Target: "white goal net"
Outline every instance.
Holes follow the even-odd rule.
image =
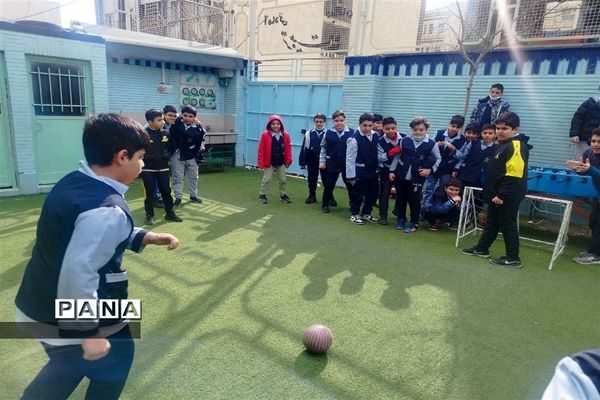
[[[536,195],[527,195],[525,200],[528,211],[526,230],[519,224],[520,239],[543,245],[552,248],[552,254],[549,262],[548,269],[552,269],[555,262],[565,249],[568,238],[568,231],[573,201]],[[465,187],[455,245],[459,247],[461,239],[478,235],[483,229],[487,220],[487,207],[481,202],[482,192],[481,188]],[[542,234],[532,238],[531,233],[539,232]]]

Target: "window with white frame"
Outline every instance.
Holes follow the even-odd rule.
[[[86,114],[85,87],[85,74],[83,65],[76,65],[41,62],[31,62],[31,68],[33,99],[33,104],[36,115],[61,116],[82,116]]]

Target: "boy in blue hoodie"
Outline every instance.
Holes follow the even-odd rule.
[[[428,229],[432,231],[438,231],[438,220],[445,220],[449,225],[452,230],[458,225],[460,213],[460,205],[462,200],[460,195],[461,183],[457,178],[452,178],[446,182],[443,190],[438,189],[424,202],[422,211],[429,224]]]
[[[600,164],[600,128],[593,129],[590,145],[591,147],[584,152],[580,161],[572,160],[565,162],[568,167],[574,169],[577,173],[591,176],[595,188],[597,192],[597,196],[592,199],[592,210],[589,225],[592,235],[587,251],[581,253],[572,260],[580,264],[600,264]]]

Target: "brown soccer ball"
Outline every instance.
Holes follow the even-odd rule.
[[[329,328],[323,325],[316,324],[314,325],[310,325],[305,331],[303,337],[303,341],[304,345],[309,352],[316,354],[321,354],[326,352],[330,347],[332,343],[333,338],[333,334]]]

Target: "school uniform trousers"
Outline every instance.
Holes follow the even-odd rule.
[[[83,359],[83,350],[81,345],[54,346],[42,343],[45,351],[49,358],[48,362],[25,390],[21,399],[28,400],[44,400],[67,399],[86,376],[90,381],[85,398],[87,400],[114,400],[118,399],[125,385],[133,360],[135,347],[130,329],[127,324],[125,327],[107,338],[111,345],[109,353],[104,357],[98,360],[90,361]]]
[[[165,212],[170,215],[173,211],[173,199],[171,194],[170,179],[170,175],[169,168],[165,170],[142,170],[141,175],[143,182],[146,195],[144,202],[145,211],[147,216],[154,217],[154,201],[155,199],[154,194],[158,190],[160,193],[163,200]]]

